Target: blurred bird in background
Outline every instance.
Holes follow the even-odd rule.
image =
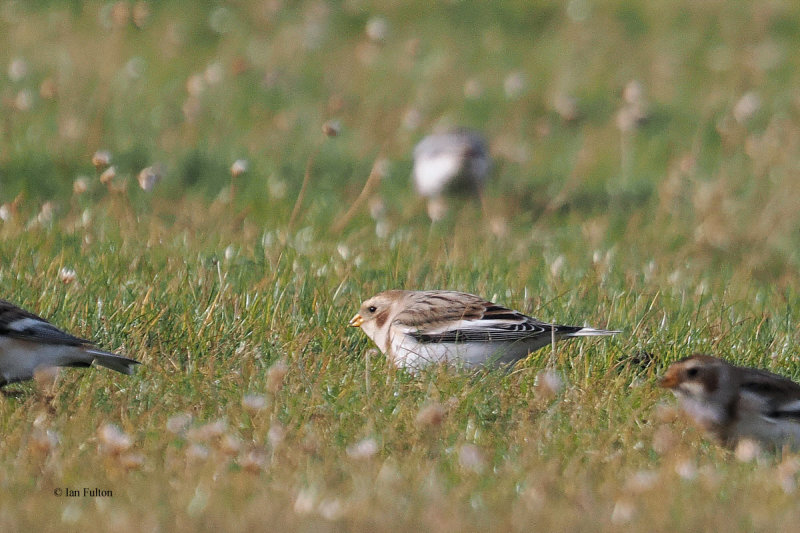
[[[491,167],[491,160],[485,139],[481,133],[466,129],[459,129],[450,132],[428,135],[419,142],[414,149],[413,180],[417,193],[427,199],[427,211],[430,218],[434,222],[442,219],[447,211],[444,195],[473,195],[482,203],[483,189]]]

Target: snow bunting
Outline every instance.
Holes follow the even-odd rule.
[[[36,369],[42,367],[88,367],[94,364],[106,367],[125,374],[132,374],[134,365],[141,364],[134,360],[111,353],[95,349],[90,341],[76,337],[62,331],[43,319],[8,302],[0,299],[0,387],[12,383],[31,379]]]
[[[455,193],[459,192],[477,195],[479,200],[491,166],[491,160],[483,135],[474,131],[461,129],[448,133],[428,135],[419,142],[414,149],[413,179],[417,193],[428,199],[428,214],[433,221],[441,219],[447,211],[442,197],[445,193]]]
[[[360,327],[366,334],[396,366],[418,369],[432,363],[447,362],[473,367],[483,365],[514,363],[536,350],[562,338],[584,336],[611,335],[619,332],[584,327],[549,324],[496,304],[474,295],[460,292],[435,290],[423,291],[388,290],[365,301],[356,315],[349,322],[349,326]]]
[[[695,354],[671,365],[660,381],[660,386],[671,390],[677,396],[684,411],[702,429],[730,447],[734,447],[740,439],[751,439],[775,447],[787,444],[800,450],[800,385],[786,378],[763,370],[735,366],[721,359],[707,355]]]

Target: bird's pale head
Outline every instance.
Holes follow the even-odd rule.
[[[366,335],[378,344],[379,348],[384,352],[386,351],[386,332],[389,327],[392,315],[396,313],[395,304],[404,296],[404,291],[393,290],[380,293],[370,298],[363,302],[357,314],[349,321],[349,325],[353,327],[360,327]]]
[[[720,388],[720,382],[723,377],[726,366],[730,366],[726,362],[711,356],[696,354],[671,365],[659,382],[660,386],[671,390],[677,395],[700,400],[707,399],[714,395]]]

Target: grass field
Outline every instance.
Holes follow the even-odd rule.
[[[800,457],[760,455],[747,461],[707,440],[674,411],[674,400],[655,383],[669,363],[699,350],[798,379],[800,291],[800,6],[790,1],[738,2],[689,1],[310,2],[17,2],[0,0],[0,295],[69,330],[144,363],[133,377],[102,370],[63,370],[58,378],[10,386],[0,402],[0,531],[14,531],[493,530],[558,531],[791,530],[800,518],[796,492]],[[390,367],[361,332],[346,325],[364,298],[392,287],[470,291],[545,320],[624,330],[614,338],[572,340],[538,352],[508,372],[431,369],[416,377]],[[411,149],[426,132],[456,124],[482,129],[495,160],[485,213],[471,203],[455,203],[446,219],[432,226],[410,186]],[[110,180],[91,164],[97,150],[108,150],[115,174]],[[149,192],[140,188],[137,176],[148,166],[162,178]],[[365,201],[357,200],[370,174],[381,178]],[[248,162],[246,172],[232,178],[229,168],[238,158]],[[339,136],[323,135],[324,123],[339,125]],[[564,388],[547,385],[556,371]],[[84,487],[112,495],[83,496]]]

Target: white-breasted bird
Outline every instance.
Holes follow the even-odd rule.
[[[431,134],[422,139],[414,148],[413,180],[417,193],[427,199],[428,216],[434,221],[441,219],[446,212],[447,208],[443,197],[448,194],[460,194],[473,195],[481,201],[483,189],[491,167],[491,160],[485,139],[479,132],[465,129],[458,129],[447,133]]]
[[[782,376],[759,369],[736,366],[716,357],[700,354],[695,354],[671,365],[659,382],[660,386],[669,389],[676,395],[683,410],[700,428],[727,446],[734,447],[742,439],[751,439],[772,447],[787,445],[800,450],[800,385]]]
[[[620,332],[579,326],[570,326],[546,323],[468,293],[437,290],[416,291],[402,290],[389,290],[378,294],[364,302],[348,325],[361,328],[395,366],[419,369],[429,364],[443,362],[470,367],[493,365],[511,364],[556,340],[573,337],[613,335]]]
[[[31,379],[38,368],[49,367],[88,367],[93,365],[100,365],[125,374],[132,374],[134,366],[141,363],[134,360],[95,348],[92,342],[69,334],[59,329],[40,317],[0,298],[0,388],[8,384]]]

